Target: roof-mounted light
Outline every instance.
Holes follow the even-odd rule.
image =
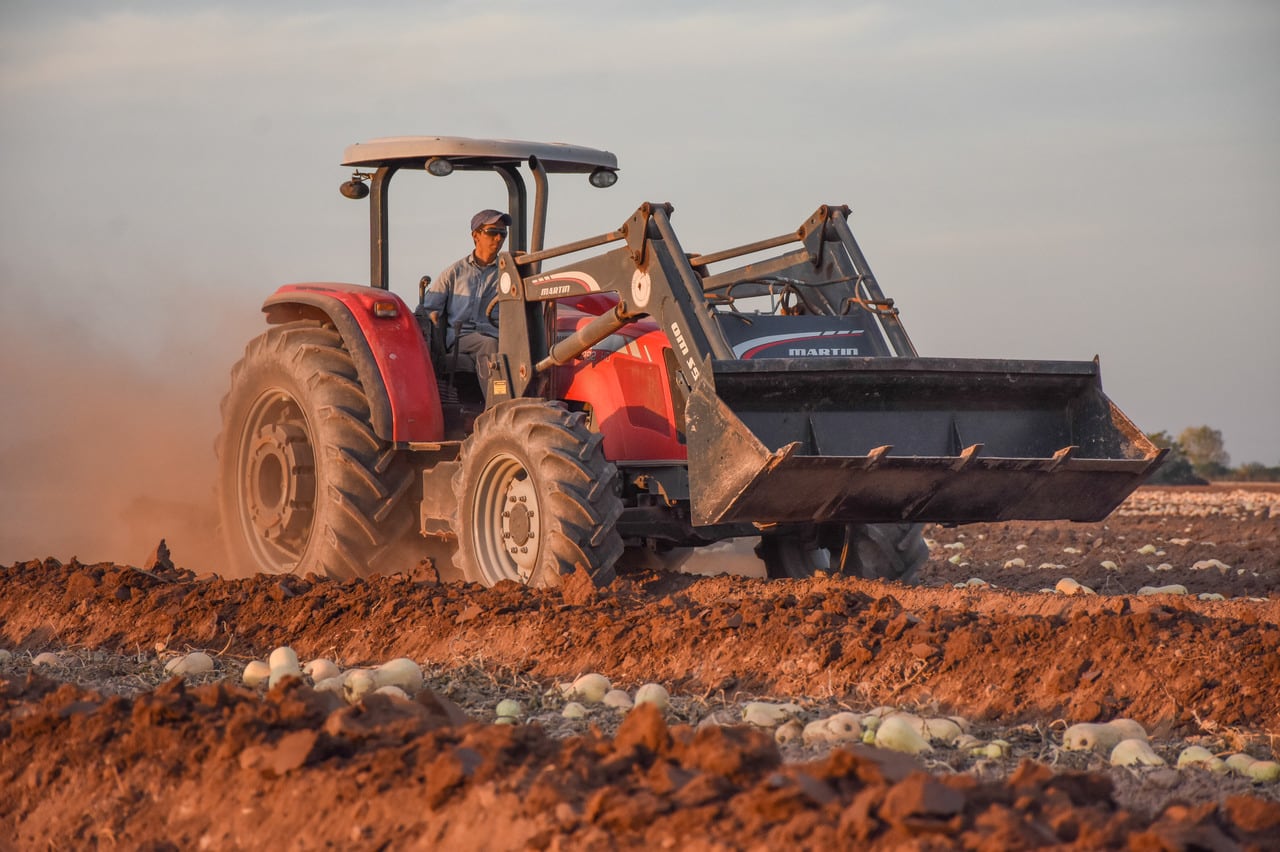
[[[454,168],[450,160],[443,157],[432,157],[426,160],[425,167],[426,171],[435,176],[441,177],[450,175]]]
[[[357,200],[365,198],[369,195],[369,188],[365,182],[371,175],[355,171],[349,180],[340,185],[340,192],[344,197]]]
[[[591,185],[600,188],[606,188],[615,184],[617,180],[617,174],[614,170],[603,167],[598,167],[590,174],[589,181]]]

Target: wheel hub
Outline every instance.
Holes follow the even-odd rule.
[[[501,514],[501,530],[503,546],[509,556],[515,563],[521,578],[527,582],[536,565],[537,551],[535,541],[537,496],[531,479],[526,475],[510,477],[505,490],[503,510]]]
[[[314,458],[305,431],[295,424],[265,424],[258,430],[249,448],[245,480],[248,514],[254,530],[262,539],[278,542],[284,540],[303,541],[309,528],[315,497]]]
[[[515,546],[526,546],[531,534],[532,522],[531,518],[532,514],[524,504],[514,503],[506,514],[507,520],[504,531],[507,539]]]
[[[488,585],[507,580],[529,583],[537,568],[539,557],[539,505],[535,482],[521,460],[508,453],[498,453],[487,460],[481,470],[474,494],[472,506],[473,525],[471,535],[479,567]]]

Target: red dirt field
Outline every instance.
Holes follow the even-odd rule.
[[[181,552],[128,566],[42,559],[0,568],[0,743],[0,848],[563,849],[1012,848],[1280,849],[1280,784],[1174,765],[1187,745],[1274,761],[1280,753],[1280,489],[1142,489],[1104,524],[1020,523],[928,529],[932,557],[918,588],[826,576],[800,582],[633,571],[603,591],[571,583],[561,592],[441,583],[430,566],[407,566],[404,574],[346,583],[310,576],[220,578],[217,565],[184,565]],[[999,736],[1010,744],[1008,756],[992,759],[941,742],[918,758],[869,746],[779,743],[774,729],[741,722],[746,701],[791,702],[800,722],[886,705],[926,716],[961,716],[983,743]],[[239,682],[245,664],[283,646],[348,668],[407,656],[422,666],[426,686],[410,700],[371,694],[353,704],[300,678],[250,689]],[[1122,717],[1141,722],[1166,766],[1111,767],[1106,754],[1063,750],[1065,726]],[[585,719],[565,719],[559,684],[598,671],[629,692],[652,680],[671,691],[669,709],[590,707]],[[215,658],[211,673],[167,678],[164,662],[193,649]],[[499,699],[518,698],[525,710],[520,725],[492,724]],[[1066,576],[1094,589],[1095,595],[1045,593]],[[1136,594],[1140,588],[1175,584],[1189,594]]]

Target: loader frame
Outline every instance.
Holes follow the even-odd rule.
[[[488,390],[489,404],[522,396],[543,396],[551,369],[565,365],[628,324],[651,316],[667,335],[679,366],[671,384],[683,392],[672,409],[685,412],[689,444],[687,476],[645,472],[664,481],[664,493],[678,503],[690,500],[692,525],[1012,520],[1065,517],[1084,521],[1104,518],[1158,463],[1163,454],[1102,394],[1099,362],[919,358],[892,301],[885,297],[847,223],[848,207],[824,204],[793,232],[707,255],[686,255],[670,223],[671,205],[646,203],[615,231],[554,248],[502,256],[500,348]],[[722,325],[736,298],[773,295],[780,281],[800,294],[806,314],[863,319],[861,332],[882,332],[888,356],[743,359],[736,356]],[[599,292],[617,293],[618,305],[546,350],[531,321],[543,315],[531,305]],[[544,261],[619,242],[622,246],[556,270],[533,273]],[[711,265],[797,243],[798,249],[711,275]]]

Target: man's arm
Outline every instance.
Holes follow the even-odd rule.
[[[439,311],[444,319],[448,321],[450,295],[453,289],[456,276],[456,263],[444,270],[438,278],[432,281],[422,298],[421,303],[426,312]]]

